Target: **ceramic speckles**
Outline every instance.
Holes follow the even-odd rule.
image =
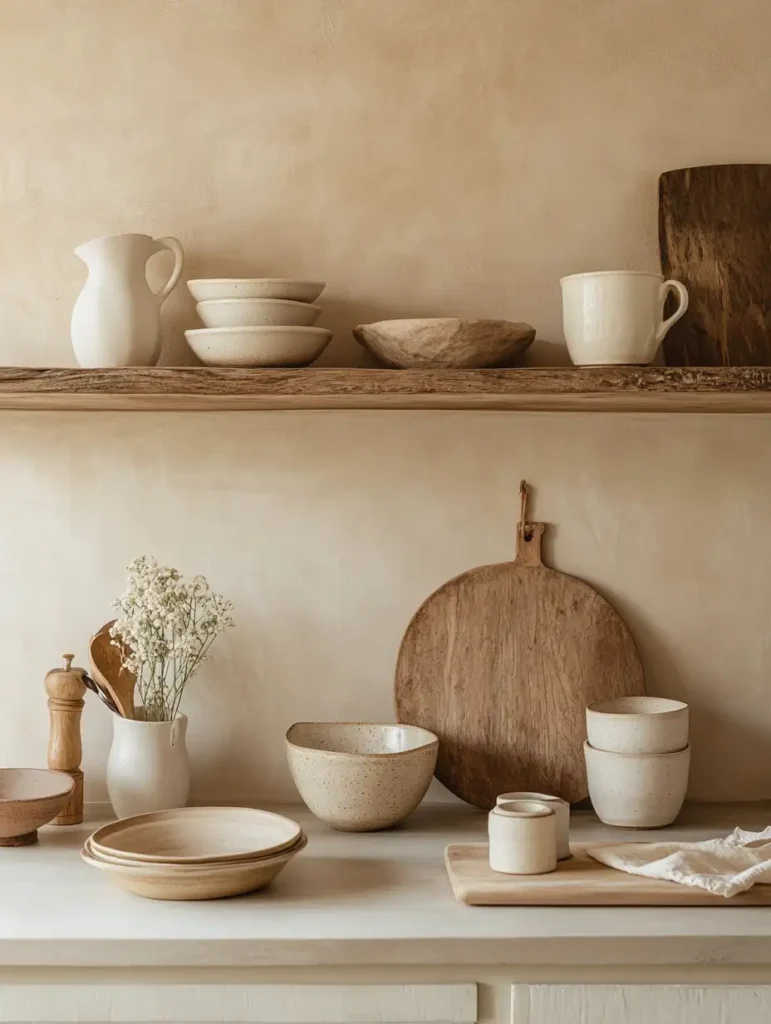
[[[316,816],[340,831],[372,831],[393,826],[414,811],[426,793],[434,771],[439,741],[433,733],[415,726],[362,723],[297,723],[288,730],[286,737],[287,758],[293,778],[303,800]]]
[[[590,796],[597,815],[605,824],[634,828],[654,828],[669,825],[675,820],[683,804],[687,789],[690,761],[690,746],[675,752],[659,754],[625,754],[594,749],[587,741],[584,747]]]
[[[586,714],[588,740],[592,747],[601,750],[633,754],[650,754],[667,753],[682,750],[689,744],[689,706],[680,701],[657,697],[635,696],[595,702],[587,707]]]
[[[571,855],[569,838],[570,830],[570,804],[566,801],[557,796],[534,792],[509,792],[498,796],[496,802],[497,806],[514,801],[536,801],[544,804],[553,810],[555,817],[557,852],[557,860],[568,859]]]
[[[497,804],[488,815],[489,861],[492,871],[510,874],[532,875],[548,873],[555,870],[557,863],[557,839],[556,816],[553,808],[545,803],[532,800],[515,800]]]

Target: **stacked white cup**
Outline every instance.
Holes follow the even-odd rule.
[[[686,703],[664,698],[640,696],[618,698],[589,704],[586,711],[588,741],[584,745],[590,798],[598,817],[606,824],[628,828],[657,828],[671,824],[680,812],[687,790],[691,750],[689,742],[689,709]]]

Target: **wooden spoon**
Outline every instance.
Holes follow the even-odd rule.
[[[109,695],[121,716],[130,719],[135,719],[134,694],[136,680],[134,675],[122,666],[119,648],[112,641],[110,630],[116,620],[106,623],[90,640],[90,658],[92,673],[97,685]]]

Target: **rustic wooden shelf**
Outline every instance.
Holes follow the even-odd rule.
[[[578,368],[562,367],[484,370],[421,371],[376,369],[319,369],[261,370],[184,367],[176,368],[74,369],[0,368],[0,409],[181,411],[285,409],[472,409],[558,411],[771,412],[771,368],[664,368],[658,367]]]

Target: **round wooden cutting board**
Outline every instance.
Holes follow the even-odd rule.
[[[398,722],[424,726],[440,738],[436,776],[452,793],[481,808],[491,808],[500,793],[513,790],[545,792],[575,803],[588,795],[583,750],[586,705],[599,699],[644,694],[643,670],[633,638],[619,614],[589,584],[544,566],[541,560],[542,523],[526,522],[527,487],[523,481],[516,561],[477,567],[445,583],[421,605],[407,628],[398,657],[395,681],[395,699]]]

